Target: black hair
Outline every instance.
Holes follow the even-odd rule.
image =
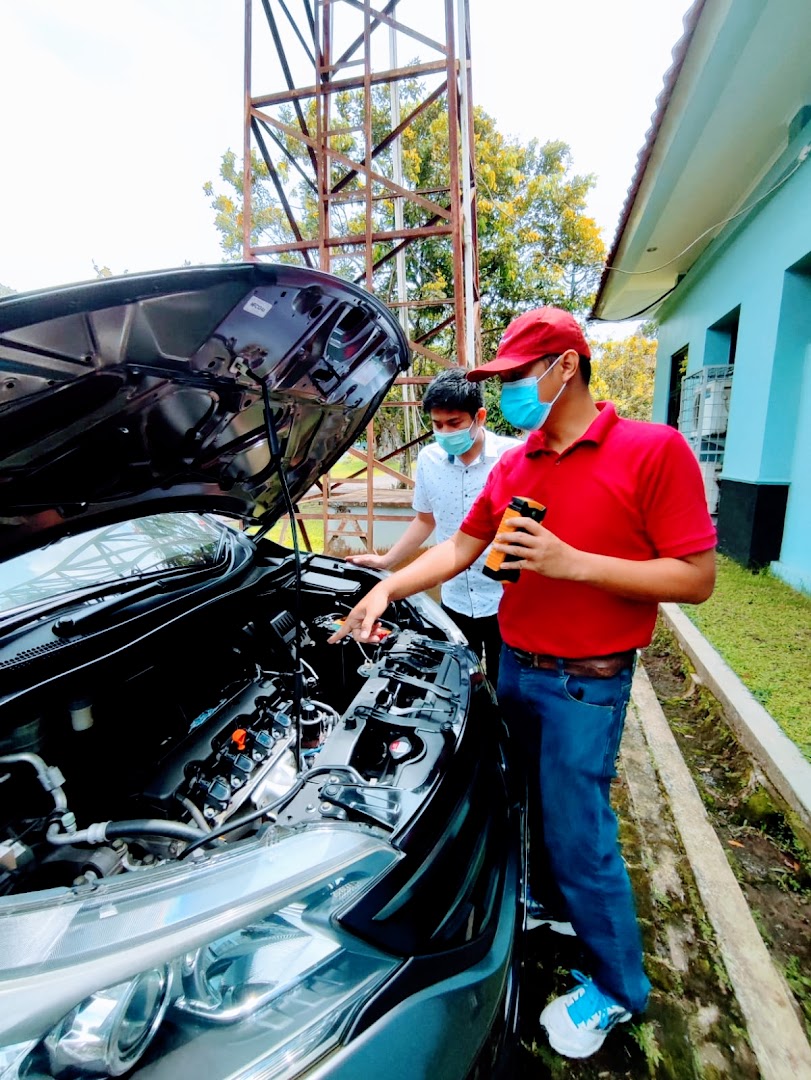
[[[434,409],[441,409],[450,411],[457,410],[462,411],[474,417],[477,411],[484,406],[484,397],[481,385],[477,382],[471,382],[466,377],[466,369],[459,367],[444,370],[434,378],[427,388],[422,401],[422,408],[426,413]]]

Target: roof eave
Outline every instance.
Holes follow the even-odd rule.
[[[663,79],[663,87],[656,99],[654,112],[651,118],[651,124],[646,133],[644,144],[637,157],[636,169],[624,203],[613,241],[602,272],[596,296],[589,318],[599,321],[604,294],[612,269],[616,264],[623,238],[660,132],[662,124],[696,31],[706,0],[696,0],[683,18],[684,33],[672,50],[672,62]]]

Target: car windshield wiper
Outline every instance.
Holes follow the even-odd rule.
[[[166,576],[166,571],[159,577],[139,587],[128,590],[125,594],[111,597],[78,614],[60,619],[54,624],[53,631],[57,636],[68,637],[94,632],[107,626],[110,616],[141,601],[163,593],[172,592],[179,588],[195,587],[208,581],[212,576],[221,574],[225,568],[229,569],[234,563],[232,546],[227,559],[222,559],[203,568],[181,568],[170,571],[171,577]]]
[[[106,616],[132,604],[157,594],[165,590],[166,582],[161,578],[100,601],[89,610],[83,610],[78,615],[60,618],[53,626],[53,633],[60,637],[69,637],[93,631],[106,622]]]
[[[111,594],[119,595],[124,590],[139,587],[144,577],[155,573],[151,571],[141,575],[133,575],[127,580],[117,579],[102,586],[98,584],[49,597],[13,610],[0,617],[0,632],[5,635],[13,632],[21,627],[29,626],[33,621],[67,607],[73,607],[95,599],[100,599]]]
[[[76,623],[97,613],[113,611],[158,591],[167,591],[188,583],[190,578],[202,577],[206,579],[214,572],[221,572],[226,564],[233,561],[233,545],[229,544],[229,553],[223,554],[224,541],[231,539],[224,532],[219,538],[213,562],[205,567],[196,566],[144,571],[128,577],[74,591],[31,604],[0,617],[0,634],[5,636],[29,625],[35,620],[63,609],[84,605],[91,601],[97,601],[92,610],[72,621]],[[80,632],[66,629],[70,620],[59,620],[65,623],[66,630],[55,632],[67,634]]]

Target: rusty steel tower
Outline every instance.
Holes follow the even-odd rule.
[[[370,424],[365,452],[351,451],[361,462],[353,480],[364,476],[365,527],[358,527],[359,513],[348,508],[346,492],[336,501],[337,482],[325,476],[320,494],[299,503],[299,519],[307,542],[306,521],[323,519],[326,546],[351,525],[369,550],[374,546],[374,522],[393,520],[374,474],[410,489],[410,470],[392,468],[388,461],[405,458],[427,435],[419,430],[417,388],[432,377],[413,368],[459,363],[470,368],[479,362],[479,297],[468,3],[460,0],[245,0],[245,106],[243,156],[243,258],[293,261],[349,277],[394,308],[409,339],[414,365],[383,407],[403,409],[397,447],[376,445]],[[431,161],[419,160],[427,138],[438,150]]]

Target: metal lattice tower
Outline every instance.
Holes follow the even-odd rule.
[[[480,360],[478,274],[468,0],[297,0],[245,0],[245,112],[243,158],[243,258],[295,261],[348,277],[377,295],[396,311],[416,359],[474,367]],[[411,487],[411,476],[385,463],[419,444],[415,388],[431,378],[411,371],[399,381],[402,398],[386,404],[404,408],[404,444],[391,453],[376,454],[370,425],[365,458],[368,508],[375,504],[374,468]],[[421,184],[408,155],[421,128],[428,125],[448,141],[440,166],[434,165],[430,185]],[[417,271],[425,251],[441,252],[452,280],[425,281]],[[325,479],[321,514],[302,512],[302,518],[323,517],[327,544],[336,515],[329,510],[330,481]],[[364,541],[373,547],[374,518],[385,518],[379,509],[369,513]]]

